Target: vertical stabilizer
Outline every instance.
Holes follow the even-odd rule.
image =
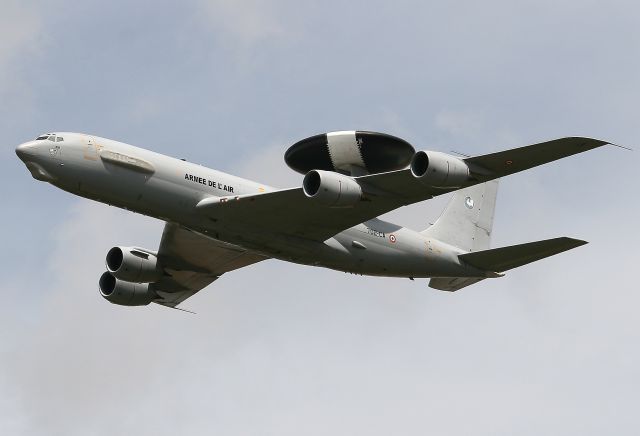
[[[498,179],[492,181],[475,185],[455,192],[452,198],[442,214],[432,226],[421,232],[425,236],[439,240],[468,252],[482,250],[489,248],[495,209],[498,185]]]

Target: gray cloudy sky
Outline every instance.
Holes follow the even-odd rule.
[[[0,331],[0,433],[16,435],[211,434],[242,435],[425,435],[637,435],[640,379],[640,302],[636,274],[639,261],[638,151],[601,149],[506,179],[501,185],[494,237],[494,246],[564,235],[590,240],[587,246],[449,295],[430,290],[426,281],[368,278],[270,261],[227,275],[186,303],[196,316],[158,307],[124,308],[109,304],[97,295],[97,284],[107,249],[116,244],[157,247],[163,223],[72,196],[32,179],[13,151],[17,144],[50,130],[80,131],[109,137],[279,186],[298,185],[302,178],[287,168],[281,157],[288,145],[311,134],[340,129],[369,129],[402,136],[419,148],[479,154],[578,133],[640,148],[640,8],[636,1],[307,1],[0,1],[0,93],[2,228]],[[391,213],[400,224],[421,229],[440,212],[444,198]]]

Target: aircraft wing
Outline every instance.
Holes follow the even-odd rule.
[[[425,195],[420,198],[406,199],[394,196],[378,197],[371,201],[359,202],[356,206],[347,208],[332,208],[322,205],[306,197],[301,187],[235,197],[229,197],[227,201],[220,202],[218,198],[204,199],[196,206],[213,221],[222,223],[229,231],[248,234],[250,232],[256,235],[251,240],[258,241],[261,234],[266,240],[276,237],[296,237],[322,242],[341,231],[400,207],[404,204],[409,204],[429,198],[432,195]]]
[[[568,137],[490,154],[463,159],[470,169],[473,180],[457,189],[462,189],[476,184],[499,178],[529,169],[547,163],[600,147],[610,143],[600,140],[581,137]],[[456,190],[448,188],[427,187],[417,181],[412,175],[410,169],[403,169],[386,173],[370,175],[357,178],[358,182],[369,183],[396,195],[414,198],[418,198],[428,192],[431,196],[435,196]]]
[[[166,274],[160,281],[154,283],[150,286],[160,297],[153,302],[167,306],[174,307],[205,287],[225,273],[267,259],[268,257],[248,251],[234,245],[213,239],[207,236],[187,229],[173,223],[166,223],[157,256]]]
[[[500,152],[464,159],[471,171],[471,180],[458,188],[442,188],[426,186],[413,177],[409,168],[388,172],[355,177],[365,193],[365,198],[352,207],[344,208],[331,208],[320,204],[306,197],[301,187],[227,198],[208,198],[201,201],[196,207],[216,222],[222,223],[226,226],[247,229],[260,233],[299,237],[319,241],[323,241],[344,230],[400,207],[428,199],[432,197],[508,175],[608,144],[606,141],[579,137],[569,137]]]

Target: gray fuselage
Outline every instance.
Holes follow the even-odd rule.
[[[173,222],[220,240],[278,259],[304,264],[324,267],[356,274],[401,277],[470,277],[482,275],[479,271],[460,263],[458,257],[461,250],[412,230],[378,219],[374,219],[345,230],[322,242],[274,234],[269,228],[248,227],[237,223],[213,221],[196,209],[196,205],[203,199],[214,197],[225,197],[271,191],[275,188],[109,139],[75,133],[58,133],[59,141],[45,139],[30,141],[18,147],[16,151],[36,179],[45,181],[74,194],[166,221]]]

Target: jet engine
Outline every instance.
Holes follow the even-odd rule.
[[[423,184],[429,186],[443,188],[455,188],[463,186],[470,178],[470,170],[466,163],[461,159],[441,152],[425,151],[419,151],[413,157],[410,164],[411,173],[415,177]]]
[[[156,256],[147,252],[131,247],[114,247],[107,252],[106,261],[107,270],[116,278],[127,282],[146,283],[153,282],[162,277],[162,270],[158,264]]]
[[[157,296],[149,287],[149,283],[134,283],[117,279],[111,272],[104,272],[99,280],[99,286],[100,294],[107,300],[115,304],[129,306],[136,306],[147,305],[154,300]]]
[[[320,203],[329,207],[347,207],[352,206],[359,202],[362,196],[362,190],[359,184],[352,178],[332,171],[316,170],[311,170],[305,176],[303,180],[303,190],[306,196]]]

